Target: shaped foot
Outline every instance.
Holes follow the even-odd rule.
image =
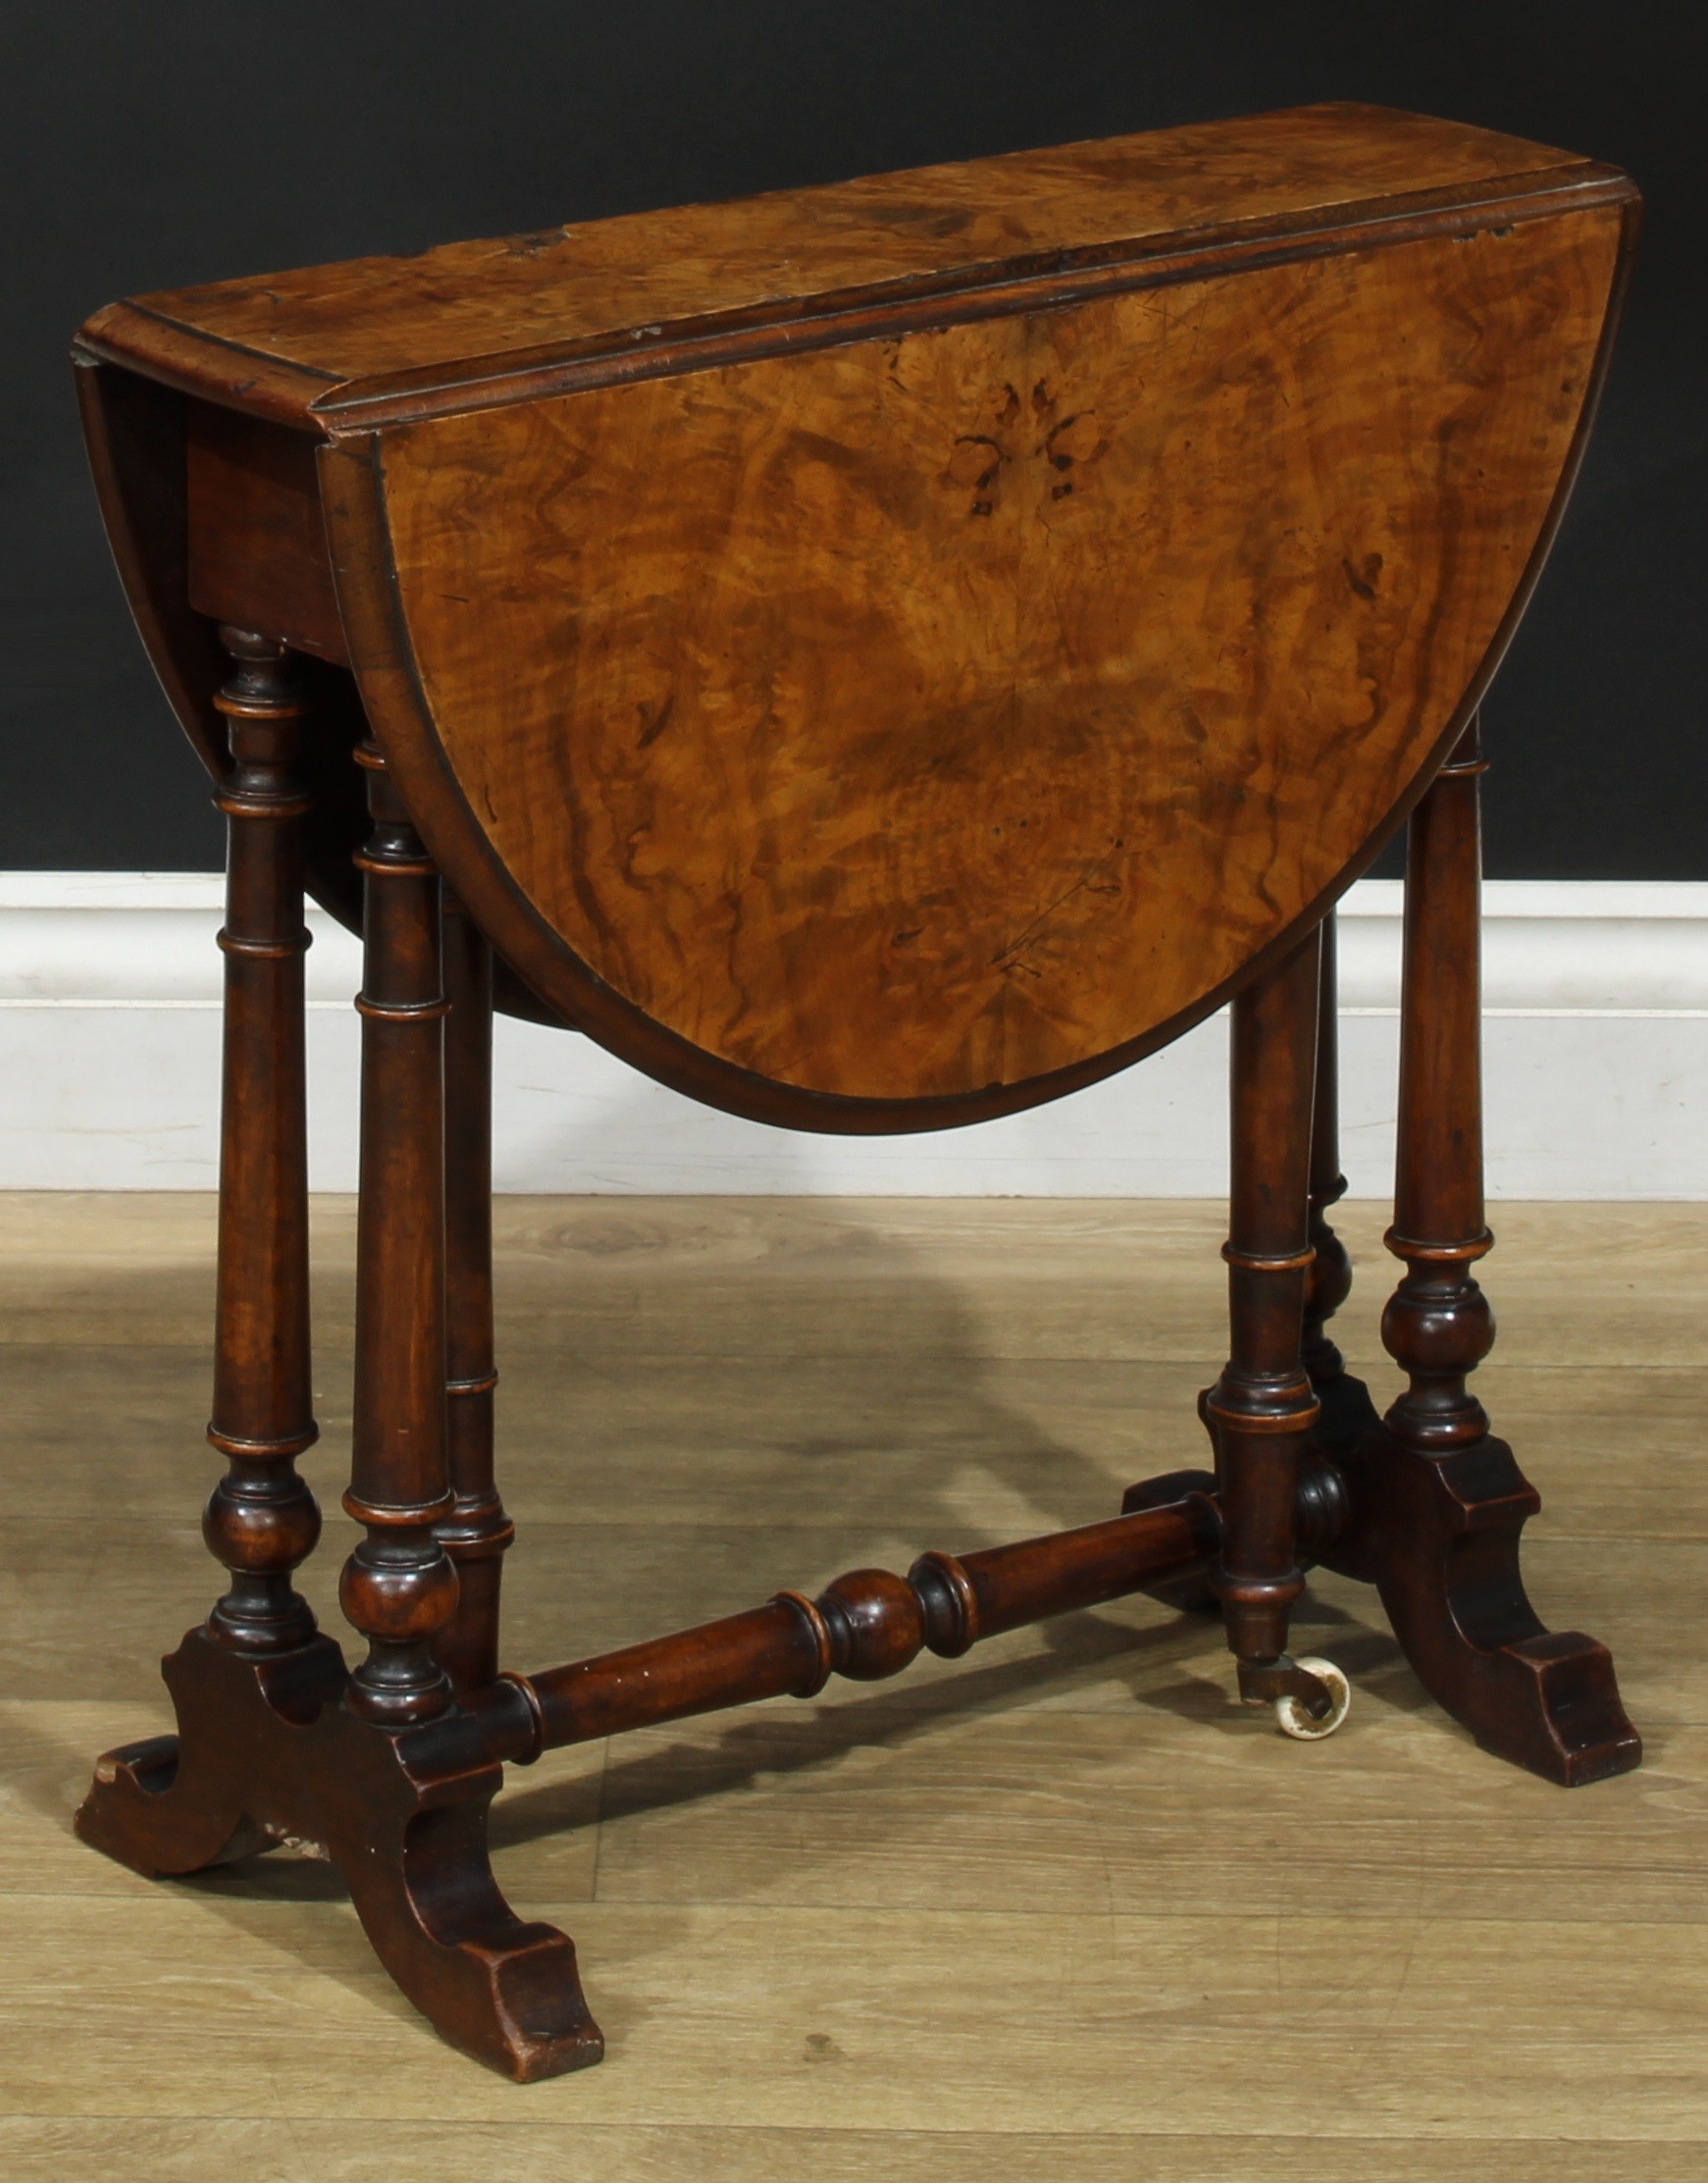
[[[340,1784],[336,1803],[325,1806],[328,1847],[346,1877],[362,1924],[390,1976],[448,2042],[521,2083],[592,2065],[603,2056],[604,2041],[583,1996],[572,1940],[556,1928],[515,1915],[492,1874],[487,1843],[488,1808],[502,1777],[469,1716],[456,1714],[394,1738],[379,1734],[340,1707],[328,1716],[323,1733],[328,1762]]]
[[[1384,1426],[1370,1429],[1343,1470],[1349,1515],[1344,1538],[1320,1557],[1331,1566],[1374,1582],[1406,1657],[1430,1694],[1489,1751],[1562,1786],[1579,1786],[1629,1771],[1641,1761],[1641,1743],[1622,1705],[1610,1653],[1590,1637],[1547,1631],[1527,1597],[1520,1563],[1520,1534],[1540,1504],[1506,1443],[1490,1436],[1455,1453],[1426,1457],[1403,1446]]]
[[[163,1670],[179,1710],[179,1734],[126,1746],[103,1757],[76,1826],[82,1839],[145,1875],[179,1874],[286,1844],[336,1862],[376,1952],[393,1979],[447,2042],[520,2082],[596,2063],[604,2043],[582,1995],[572,1941],[553,1927],[516,1917],[492,1877],[487,1846],[487,1813],[503,1772],[487,1754],[477,1724],[459,1712],[395,1737],[354,1718],[340,1702],[346,1672],[339,1648],[327,1637],[266,1662],[244,1660],[199,1630],[190,1633]]]
[[[195,1631],[162,1668],[179,1705],[181,1735],[158,1737],[117,1748],[97,1759],[92,1785],[73,1823],[79,1839],[146,1877],[179,1876],[277,1846],[278,1840],[253,1822],[247,1809],[244,1752],[216,1734],[184,1732],[186,1717],[194,1723],[196,1648],[215,1654],[233,1690],[247,1683],[249,1703],[265,1716],[311,1718],[340,1693],[346,1671],[337,1645],[321,1637],[294,1652],[261,1661],[243,1661]]]

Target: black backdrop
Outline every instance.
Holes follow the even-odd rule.
[[[203,785],[143,662],[108,564],[74,419],[65,342],[83,314],[120,294],[588,217],[1333,97],[1371,99],[1462,118],[1622,163],[1650,202],[1642,258],[1598,435],[1549,569],[1489,703],[1489,871],[1502,876],[1676,878],[1708,875],[1708,740],[1697,730],[1707,611],[1701,509],[1708,495],[1699,364],[1705,243],[1699,137],[1708,61],[1703,9],[1649,0],[0,0],[0,61],[11,89],[0,156],[7,241],[0,486],[0,688],[5,753],[0,867],[213,868],[222,847]]]

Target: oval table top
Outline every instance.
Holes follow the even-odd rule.
[[[1305,111],[627,221],[114,306],[85,332],[102,358],[315,438],[343,658],[430,850],[508,962],[550,1011],[666,1081],[740,1113],[815,1129],[934,1127],[1035,1104],[1115,1069],[1179,1034],[1295,942],[1378,853],[1459,734],[1510,637],[1561,512],[1602,372],[1635,194],[1616,172],[1510,139],[1365,108]],[[233,391],[236,348],[255,360],[255,385]]]

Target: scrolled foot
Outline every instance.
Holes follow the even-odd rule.
[[[1548,1632],[1526,1595],[1520,1560],[1520,1533],[1540,1502],[1506,1443],[1488,1434],[1468,1447],[1435,1457],[1408,1448],[1384,1426],[1372,1429],[1344,1471],[1350,1510],[1346,1535],[1325,1559],[1348,1574],[1374,1580],[1405,1656],[1430,1694],[1489,1751],[1564,1787],[1578,1787],[1629,1771],[1640,1764],[1642,1744],[1622,1705],[1611,1656],[1598,1641],[1575,1632]]]
[[[211,1720],[204,1699],[208,1669],[247,1711],[284,1720],[309,1718],[339,1691],[344,1672],[341,1654],[330,1639],[316,1638],[295,1652],[253,1661],[243,1659],[195,1630],[163,1667],[177,1706],[180,1734],[149,1739],[106,1753],[96,1763],[93,1782],[74,1823],[80,1840],[147,1877],[180,1876],[277,1846],[279,1832],[260,1823],[233,1741]]]
[[[367,1933],[388,1972],[447,2042],[519,2082],[559,2074],[599,2060],[604,2044],[581,1992],[572,1941],[549,1925],[519,1919],[504,1899],[491,1870],[486,1840],[489,1806],[502,1777],[471,1716],[456,1713],[397,1735],[355,1717],[341,1700],[347,1677],[339,1647],[322,1637],[293,1654],[246,1660],[203,1631],[191,1632],[164,1669],[178,1708],[180,1734],[127,1746],[104,1757],[76,1825],[84,1840],[145,1875],[180,1874],[287,1844],[338,1865]]]
[[[270,1846],[214,1782],[183,1767],[177,1736],[160,1736],[111,1750],[96,1760],[92,1784],[73,1823],[81,1841],[147,1877],[182,1875]]]
[[[583,1996],[572,1940],[552,1926],[516,1916],[491,1871],[487,1843],[488,1810],[502,1769],[488,1759],[476,1723],[461,1714],[392,1738],[338,1709],[325,1722],[325,1772],[338,1783],[337,1803],[327,1805],[327,1836],[367,1934],[388,1974],[448,2043],[521,2083],[596,2064],[604,2053],[604,2040]]]

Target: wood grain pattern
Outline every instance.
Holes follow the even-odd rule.
[[[209,614],[197,611],[190,599],[189,449],[191,403],[172,388],[132,372],[79,357],[75,379],[91,470],[106,533],[136,629],[180,725],[215,782],[224,782],[231,762],[224,720],[214,701],[230,666]],[[350,858],[367,830],[365,805],[347,754],[362,730],[361,706],[349,675],[311,657],[300,663],[313,702],[316,729],[300,754],[299,770],[314,801],[305,838],[306,881],[316,900],[353,929],[360,928],[360,885]],[[266,598],[271,611],[291,588],[288,570],[283,586],[273,571]],[[228,549],[235,546],[232,525],[223,523]],[[265,536],[277,541],[280,526],[270,522]],[[300,560],[300,537],[290,555]]]
[[[1513,194],[1536,179],[1567,186],[1610,174],[1578,156],[1455,123],[1361,105],[1320,105],[763,195],[725,205],[691,206],[139,297],[96,315],[83,332],[89,345],[131,366],[314,430],[314,417],[378,390],[438,380],[470,383],[568,352],[643,346],[688,325],[801,316],[853,298],[1110,261],[1179,236],[1202,241],[1219,230],[1321,226],[1374,200]]]
[[[210,403],[186,402],[187,472],[188,599],[198,614],[242,628],[264,627],[277,639],[330,661],[343,662],[343,634],[328,564],[312,443],[302,437]]]
[[[521,2081],[581,2068],[603,2053],[565,1935],[511,1911],[488,1859],[496,1761],[848,1677],[870,1682],[1052,1615],[1216,1573],[1245,1698],[1325,1708],[1328,1685],[1285,1648],[1308,1561],[1381,1586],[1404,1654],[1453,1716],[1500,1753],[1571,1785],[1636,1763],[1605,1653],[1581,1638],[1469,1627],[1467,1605],[1514,1594],[1511,1489],[1443,1469],[1431,1499],[1372,1442],[1302,1446],[1319,1414],[1300,1336],[1334,1160],[1315,1083],[1320,918],[1457,743],[1534,580],[1584,442],[1633,221],[1631,188],[1616,172],[1361,108],[1232,125],[654,223],[648,251],[606,230],[566,308],[557,237],[390,270],[368,266],[102,315],[85,341],[165,381],[178,407],[141,406],[124,458],[96,435],[129,569],[180,669],[182,608],[242,612],[233,653],[265,669],[271,721],[287,636],[348,664],[368,719],[362,1147],[352,1477],[342,1511],[367,1529],[339,1578],[339,1603],[370,1648],[354,1676],[289,1585],[303,1524],[273,1525],[256,1559],[228,1520],[207,1537],[265,1596],[233,1595],[164,1665],[180,1728],[108,1750],[76,1821],[83,1839],[142,1875],[194,1874],[270,1845],[304,1847],[342,1872],[382,1963],[446,2039]],[[470,1495],[502,1531],[485,1431],[492,1319],[476,1159],[454,1194],[447,1351],[445,1168],[486,1125],[489,944],[564,1017],[698,1096],[801,1126],[930,1127],[1039,1102],[1126,1064],[1236,996],[1231,1362],[1206,1403],[1218,1468],[1129,1483],[1121,1517],[883,1569],[556,1668],[496,1676],[495,1600],[473,1588],[459,1624],[455,1523]],[[307,1286],[292,1274],[277,1371],[229,1334],[275,1262],[300,1270],[306,1227],[299,1160],[254,1252],[223,1270],[225,1392],[267,1397],[267,1417],[220,1439],[243,1475],[303,1445],[270,1432],[280,1378],[307,1397]],[[1450,1197],[1475,1191],[1471,1064],[1460,1053],[1449,1088],[1406,1063],[1402,1135],[1437,1150],[1403,1250],[1432,1260]],[[1475,871],[1464,832],[1417,896],[1458,905],[1425,946],[1456,964],[1420,979],[1410,912],[1405,1044],[1465,1038]],[[228,945],[295,958],[298,937],[251,853]],[[455,1142],[446,1136],[440,872],[452,893]],[[1415,1383],[1390,1416],[1403,1442],[1436,1366],[1388,1331]],[[300,1048],[300,986],[274,981],[266,1033]],[[237,1215],[272,1186],[235,1137]],[[336,704],[306,785],[345,747]],[[164,472],[170,489],[139,525],[137,480]],[[300,1114],[286,1055],[277,1112]],[[297,886],[294,831],[274,876]],[[1497,1650],[1519,1680],[1484,1689]]]
[[[402,765],[421,824],[450,870],[467,804],[424,723],[407,652],[446,639],[394,615],[382,516],[351,465],[381,427],[396,465],[420,451],[410,422],[444,421],[446,459],[488,468],[509,459],[507,404],[534,407],[544,477],[527,481],[571,534],[544,539],[530,507],[513,543],[594,593],[531,602],[588,637],[573,671],[607,718],[588,753],[616,770],[587,815],[597,874],[555,873],[595,934],[583,956],[556,907],[477,841],[463,890],[497,950],[497,1006],[585,1027],[656,1075],[740,1112],[819,1128],[942,1126],[1066,1089],[1146,1050],[1108,999],[1179,939],[1211,959],[1124,1012],[1180,1029],[1253,921],[1268,926],[1269,874],[1235,855],[1228,931],[1153,932],[1129,873],[1102,869],[1127,824],[1180,819],[1124,762],[1132,701],[1166,700],[1148,754],[1160,768],[1199,762],[1180,743],[1288,674],[1344,726],[1348,628],[1375,606],[1325,560],[1329,657],[1300,655],[1297,592],[1320,579],[1302,540],[1337,482],[1352,500],[1389,493],[1381,427],[1413,446],[1465,421],[1400,411],[1288,444],[1324,474],[1300,483],[1268,445],[1301,370],[1340,369],[1293,315],[1326,263],[1365,270],[1397,247],[1493,260],[1496,291],[1545,233],[1634,233],[1635,190],[1614,168],[1483,130],[1368,106],[1320,106],[143,298],[97,313],[78,338],[92,459],[128,592],[181,720],[216,774],[226,762],[210,702],[220,669],[199,606],[318,653],[308,884],[346,922],[356,914],[348,858],[362,828],[343,756],[361,729],[345,660],[362,651],[362,699]],[[1383,553],[1376,650],[1393,639],[1399,585],[1434,581],[1364,535],[1461,517],[1452,494],[1341,526],[1353,578]],[[854,946],[854,987],[877,980],[904,1097],[854,1009],[810,1081],[789,1055],[839,1010],[837,949]],[[1505,572],[1498,631],[1469,671],[1486,675],[1537,570],[1581,441],[1562,433],[1552,501]],[[698,858],[647,935],[612,913],[648,858],[676,854],[674,798]],[[1483,296],[1436,294],[1472,330],[1447,359],[1447,385],[1513,375],[1484,343]],[[716,750],[678,763],[704,702],[761,735],[727,781]],[[1205,633],[1214,688],[1181,694],[1156,659],[1170,616]],[[800,873],[764,863],[802,817],[832,860],[801,933]],[[1238,300],[1265,281],[1296,342],[1277,357],[1241,347]],[[678,925],[703,947],[707,883],[735,959],[698,1000]],[[1250,803],[1273,790],[1259,727],[1207,788]],[[1372,808],[1332,814],[1341,830],[1398,823],[1385,749],[1358,754]],[[1210,453],[1247,466],[1253,488],[1190,465],[1191,419],[1163,420],[1167,401],[1204,404]],[[825,705],[801,780],[776,782],[768,741]],[[318,440],[327,515],[343,555],[335,603],[303,454]],[[1045,811],[996,810],[976,763],[1002,763],[1021,804],[1045,771]],[[761,801],[699,843],[704,761],[715,793]],[[506,569],[490,626],[530,636],[527,589]],[[795,652],[767,652],[766,603],[802,615]],[[641,435],[670,448],[694,474],[662,493]],[[628,747],[670,703],[671,735],[639,770]],[[1533,508],[1496,503],[1480,501],[1490,532],[1509,517],[1512,561]],[[1561,349],[1554,363],[1592,401],[1598,361]],[[962,871],[943,871],[931,832],[963,825]],[[560,430],[554,393],[596,387],[605,394]],[[601,440],[582,476],[559,476],[583,423]],[[1451,642],[1430,631],[1433,701],[1451,682]],[[582,553],[590,510],[621,535]],[[664,624],[634,581],[669,586]],[[969,770],[955,722],[991,748]],[[1120,583],[1146,590],[1137,633]],[[659,687],[663,656],[695,687]],[[1234,342],[1216,373],[1206,338]],[[1248,606],[1287,625],[1252,631]]]
[[[1065,1070],[1113,1068],[1185,1028],[1375,853],[1484,673],[1571,459],[1620,251],[1620,213],[1611,209],[1150,291],[399,428],[382,441],[383,488],[405,630],[431,727],[382,672],[383,637],[364,630],[357,677],[436,856],[531,984],[632,1060],[671,1077],[617,1002],[727,1069],[702,1095],[751,1110],[735,1071],[843,1101],[1048,1097]],[[492,927],[487,844],[532,913],[532,938]],[[374,552],[328,494],[347,621],[363,617],[348,575]],[[786,1099],[770,1118],[861,1127]],[[447,762],[462,804],[433,791]]]

